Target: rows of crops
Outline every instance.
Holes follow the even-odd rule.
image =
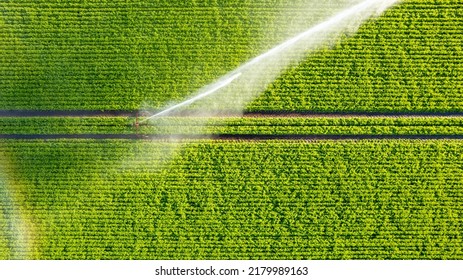
[[[257,100],[248,106],[248,110],[271,110],[334,112],[346,111],[391,112],[461,112],[463,107],[463,47],[461,43],[463,39],[463,1],[404,1],[398,6],[377,20],[366,25],[352,38],[344,40],[335,49],[322,51],[310,56],[303,62],[289,71],[279,79]]]
[[[463,194],[463,147],[460,141],[400,141],[318,142],[314,143],[274,141],[257,143],[204,141],[186,144],[179,151],[177,144],[146,141],[35,141],[1,140],[0,151],[12,155],[16,173],[7,170],[6,177],[19,176],[25,185],[20,203],[33,219],[37,249],[32,257],[49,259],[66,258],[92,259],[107,258],[194,259],[251,258],[284,259],[381,258],[404,259],[463,258],[462,198]]]
[[[52,0],[34,1],[11,0],[0,4],[0,58],[3,63],[0,71],[2,90],[1,108],[42,109],[58,108],[63,109],[138,109],[144,100],[154,107],[159,107],[174,99],[180,99],[279,42],[288,35],[281,30],[292,29],[293,22],[282,23],[279,15],[283,12],[292,13],[295,19],[304,12],[296,7],[304,5],[304,0],[246,1],[172,1],[57,1]],[[312,18],[300,17],[307,24],[321,19],[328,13],[349,1],[343,0],[334,2],[323,0],[327,11],[319,10]]]
[[[159,108],[174,100],[179,100],[274,45],[295,32],[295,26],[308,26],[347,1],[317,1],[325,4],[327,11],[320,10],[312,17],[299,16],[298,7],[303,6],[302,0],[255,1],[232,1],[220,2],[188,1],[180,4],[175,1],[97,1],[41,1],[35,2],[15,0],[1,3],[0,34],[0,84],[2,91],[0,107],[5,109],[138,109],[143,102],[150,107]],[[247,110],[333,111],[462,111],[463,50],[461,46],[462,36],[463,2],[459,0],[440,0],[429,2],[418,0],[405,0],[377,20],[365,24],[357,35],[340,43],[331,50],[322,51],[308,58],[269,87],[263,96],[248,106]],[[280,13],[293,15],[280,19]]]
[[[84,118],[36,117],[23,117],[19,118],[0,118],[0,134],[96,134],[135,134],[190,135],[194,134],[273,135],[388,135],[463,135],[463,117],[409,117],[405,118],[395,117],[358,117],[342,118],[338,117],[320,118],[263,118],[259,117],[253,118],[216,118],[212,119],[177,117],[162,118],[151,122],[136,125],[137,119],[128,117],[88,117]]]
[[[11,232],[9,228],[8,221],[8,217],[6,209],[6,202],[4,202],[5,198],[5,184],[6,186],[5,178],[3,178],[4,170],[3,164],[1,162],[0,165],[0,204],[0,260],[8,259],[10,258],[9,245],[8,239]],[[4,156],[1,152],[0,154],[4,159]]]
[[[160,109],[179,100],[257,55],[355,1],[349,0],[317,0],[307,7],[307,0],[147,1],[8,0],[0,3],[0,110],[24,109],[42,112],[43,117],[0,117],[0,259],[9,258],[71,259],[463,259],[463,141],[440,138],[463,138],[463,0],[405,0],[377,19],[367,22],[356,35],[310,54],[305,60],[289,69],[244,110],[251,112],[319,112],[388,112],[391,117],[357,117],[353,114],[325,114],[331,117],[264,117],[261,113],[242,118],[163,117],[147,122],[131,117],[48,117],[43,110],[138,110],[142,107]],[[186,140],[175,136],[200,134],[247,136],[264,135],[288,139],[296,135],[377,136],[423,136],[442,140],[261,141]],[[49,138],[53,135],[96,134],[108,137],[112,134],[135,136],[138,140],[39,140],[1,139],[10,136],[19,138],[38,134]],[[140,135],[168,135],[176,140],[140,140]],[[420,112],[440,113],[432,117],[409,117]],[[444,117],[458,111],[458,117]]]

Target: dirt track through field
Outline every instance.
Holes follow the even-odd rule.
[[[357,135],[353,134],[349,135],[319,135],[315,134],[307,135],[300,134],[298,135],[290,134],[278,135],[256,134],[208,134],[200,135],[196,134],[180,135],[162,135],[140,134],[0,134],[0,139],[21,139],[25,140],[40,139],[117,139],[140,140],[158,140],[181,139],[188,139],[197,140],[202,139],[255,141],[270,140],[349,140],[386,139],[407,139],[414,140],[449,139],[463,139],[463,135]],[[419,117],[463,117],[463,113],[440,113],[436,112],[420,113],[387,113],[355,112],[335,113],[301,112],[266,111],[264,112],[247,112],[241,115],[224,112],[219,117],[269,118],[314,118],[327,117],[340,118],[363,117],[387,117],[396,118]],[[0,110],[0,117],[15,117],[19,118],[32,117],[127,117],[141,116],[141,118],[151,115],[147,113],[141,115],[136,111],[103,111],[81,110],[70,111],[58,110],[47,111],[31,110]],[[185,112],[175,115],[182,117],[196,116],[198,112]]]
[[[356,117],[463,117],[463,112],[387,112],[383,113],[373,112],[317,112],[309,111],[301,112],[279,111],[255,111],[253,112],[246,112],[242,114],[238,114],[229,112],[225,112],[217,114],[218,117],[270,117],[274,118],[297,117],[315,118],[320,117],[337,117],[341,118]],[[0,117],[135,117],[138,115],[143,118],[155,113],[157,112],[147,113],[142,113],[135,111],[112,110],[110,111],[86,110],[74,110],[70,111],[62,110],[51,110],[47,111],[35,110],[0,110]],[[171,115],[174,116],[178,116],[185,117],[201,115],[201,112],[193,111],[185,111]]]
[[[202,135],[155,135],[119,134],[41,134],[6,134],[0,135],[0,139],[11,139],[32,140],[43,139],[41,140],[64,139],[115,139],[138,140],[205,140],[209,139],[216,140],[233,140],[254,141],[277,140],[305,140],[309,141],[320,140],[390,140],[396,139],[411,140],[463,140],[463,135],[256,135],[244,134],[246,135],[232,134]]]

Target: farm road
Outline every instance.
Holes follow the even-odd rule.
[[[209,139],[216,140],[233,140],[254,141],[277,140],[304,140],[308,141],[325,140],[385,140],[389,139],[420,140],[463,140],[463,135],[256,135],[246,134],[242,135],[236,134],[221,134],[209,135],[205,134],[197,135],[160,135],[138,134],[47,134],[0,134],[0,139],[22,139],[26,140],[43,139],[41,140],[52,139],[116,139],[139,140],[168,140],[172,139],[179,140],[205,140]]]
[[[383,139],[412,139],[421,140],[444,139],[463,139],[463,135],[296,135],[292,134],[282,135],[229,134],[197,135],[192,134],[188,135],[162,135],[140,134],[0,134],[0,139],[127,139],[138,140],[142,139],[151,140],[190,139],[194,140],[198,139],[233,140],[253,141],[272,140],[350,140]],[[304,112],[263,111],[261,112],[246,112],[242,115],[225,112],[218,117],[223,117],[272,118],[289,118],[293,117],[304,118],[313,118],[328,117],[339,118],[362,117],[387,117],[396,118],[419,117],[463,117],[463,112],[398,112],[386,113],[364,112],[346,112],[334,113]],[[149,116],[152,113],[140,113],[136,111],[121,111],[117,110],[109,111],[87,110],[76,110],[72,111],[58,110],[45,111],[37,110],[0,110],[0,117],[15,117],[19,118],[32,117],[132,117],[138,116],[143,117]],[[175,116],[187,117],[191,115],[195,115],[199,112],[185,111]]]
[[[386,112],[382,113],[378,112],[320,112],[306,111],[302,112],[280,111],[254,111],[252,112],[245,112],[241,114],[226,112],[215,114],[219,117],[270,117],[274,118],[295,117],[317,118],[318,117],[336,117],[340,118],[357,117],[463,117],[463,112]],[[104,111],[94,110],[10,110],[0,110],[0,117],[135,117],[138,115],[141,117],[147,117],[157,112],[155,111],[149,113],[145,112],[117,110]],[[201,112],[195,111],[183,111],[171,116],[177,116],[184,117],[201,115]]]

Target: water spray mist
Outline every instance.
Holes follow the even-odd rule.
[[[342,11],[322,22],[293,37],[262,54],[252,59],[213,83],[199,91],[199,92],[188,99],[182,102],[169,107],[147,118],[139,123],[154,119],[158,117],[167,116],[173,112],[212,95],[222,91],[236,80],[239,82],[237,86],[227,91],[228,96],[228,100],[218,100],[217,103],[228,104],[235,102],[240,107],[244,107],[246,102],[249,102],[260,91],[264,90],[267,85],[277,78],[282,71],[290,65],[304,58],[304,53],[309,49],[315,49],[317,45],[329,40],[331,36],[337,36],[339,32],[345,29],[347,25],[352,24],[357,28],[366,20],[374,15],[379,15],[399,0],[366,0]],[[213,117],[213,110],[211,104],[207,104],[201,107],[201,116],[207,116],[208,110]],[[240,96],[236,96],[236,92],[239,92]]]

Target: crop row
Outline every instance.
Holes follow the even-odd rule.
[[[263,118],[259,117],[243,118],[217,118],[207,119],[203,118],[167,117],[157,119],[150,122],[141,122],[137,130],[135,118],[115,117],[90,117],[80,118],[36,117],[18,118],[8,117],[0,119],[0,134],[137,134],[233,134],[240,135],[244,134],[257,135],[349,135],[457,135],[463,135],[463,118],[459,117],[352,117],[345,118],[335,117],[307,118],[300,117],[288,118]]]
[[[356,35],[339,43],[334,49],[321,51],[308,56],[306,60],[286,73],[272,84],[262,96],[248,106],[248,111],[265,110],[312,111],[327,112],[346,111],[393,112],[420,111],[425,112],[436,111],[445,112],[462,110],[463,71],[460,66],[463,62],[463,49],[458,42],[463,40],[463,33],[459,32],[462,26],[463,4],[458,0],[458,6],[445,6],[450,2],[434,1],[433,4],[413,1],[404,1],[401,5],[377,20],[362,27]],[[395,18],[399,13],[401,19]]]
[[[184,3],[141,1],[130,3],[116,1],[75,3],[71,1],[42,1],[38,3],[27,1],[10,1],[1,4],[0,39],[0,85],[2,94],[0,109],[138,109],[143,102],[150,107],[161,108],[173,101],[182,99],[253,57],[275,45],[296,32],[294,26],[308,26],[326,16],[327,11],[319,10],[315,16],[307,17],[295,7],[303,7],[305,1],[262,1],[234,1],[221,4],[190,1]],[[290,70],[268,88],[262,96],[248,106],[248,110],[327,111],[461,111],[462,73],[460,66],[463,58],[461,24],[463,5],[462,0],[439,0],[428,3],[418,0],[406,0],[375,21],[367,22],[353,38],[343,40],[332,48],[312,54],[300,65]],[[326,1],[334,10],[349,1]],[[296,13],[281,19],[278,14]]]
[[[3,174],[13,182],[24,185],[18,202],[34,223],[34,257],[49,259],[355,259],[461,259],[463,255],[463,206],[463,146],[461,141],[396,141],[286,142],[272,141],[251,143],[241,142],[202,141],[180,144],[151,141],[34,141],[0,140],[0,152],[10,159],[11,165]]]
[[[285,26],[280,24],[264,27],[275,22],[281,8],[287,4],[284,0],[272,1],[272,5],[268,5],[268,1],[213,3],[198,3],[190,1],[181,4],[170,1],[143,1],[132,3],[117,1],[75,3],[75,1],[43,1],[39,4],[25,1],[12,1],[2,4],[2,35],[5,39],[1,51],[5,62],[1,74],[6,80],[0,107],[11,108],[60,108],[71,109],[82,108],[105,109],[137,108],[145,100],[152,100],[152,106],[159,107],[173,99],[180,99],[240,64],[260,51],[253,49],[258,44],[272,45],[276,43],[267,31]]]
[[[0,118],[0,134],[83,134],[87,133],[112,134],[136,133],[132,125],[136,119],[119,117],[6,117],[4,118]]]

